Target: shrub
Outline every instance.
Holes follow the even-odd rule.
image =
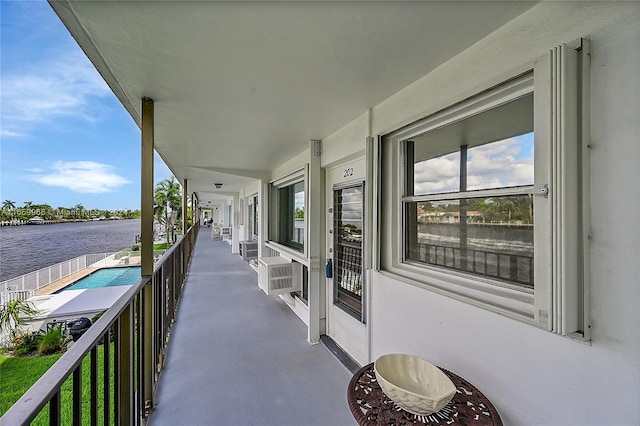
[[[31,302],[18,300],[13,300],[0,305],[0,331],[6,330],[15,335],[22,335],[22,322],[26,319],[30,319],[39,314],[39,311]]]
[[[50,354],[61,352],[65,347],[67,339],[62,330],[62,326],[57,326],[49,329],[40,336],[38,347],[38,351],[41,355],[45,355]]]
[[[21,356],[30,354],[37,351],[42,335],[39,333],[26,333],[24,334],[14,335],[12,339],[12,344],[11,349],[16,356]]]
[[[94,324],[106,311],[107,310],[96,313],[91,319],[91,323]]]

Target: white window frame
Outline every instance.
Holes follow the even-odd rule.
[[[304,261],[307,257],[308,243],[308,225],[305,221],[303,250],[301,251],[277,241],[280,235],[279,206],[279,190],[286,187],[291,186],[300,182],[304,182],[304,197],[305,219],[307,211],[309,195],[308,190],[308,166],[279,179],[271,181],[269,187],[269,224],[267,246],[282,253],[286,254],[293,259]]]
[[[533,62],[531,71],[382,137],[381,212],[380,268],[382,272],[404,281],[540,327],[556,333],[584,340],[590,339],[589,311],[588,246],[589,229],[588,116],[588,83],[589,69],[588,40],[581,40],[573,46],[562,45],[549,51],[548,55]],[[464,272],[404,261],[403,194],[405,176],[403,151],[404,141],[518,98],[534,92],[534,194],[534,289],[508,285],[490,278],[471,275]]]
[[[247,239],[255,241],[258,241],[259,215],[258,208],[256,202],[258,198],[258,194],[254,193],[246,197],[246,211],[245,213],[247,217],[246,223],[247,229]]]

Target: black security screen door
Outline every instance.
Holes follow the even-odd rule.
[[[360,183],[356,185],[334,189],[334,254],[335,258],[334,289],[334,304],[360,320],[362,320],[362,301],[363,287],[362,260],[364,213],[363,204],[364,184]]]

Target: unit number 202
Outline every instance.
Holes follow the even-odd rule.
[[[344,172],[343,177],[348,177],[353,176],[354,172],[354,169],[352,168],[347,168],[343,170],[345,171]]]

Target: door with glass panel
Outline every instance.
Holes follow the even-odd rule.
[[[364,183],[351,184],[334,188],[333,203],[334,269],[334,283],[333,303],[350,315],[362,322],[363,316],[363,254],[364,200]]]
[[[365,179],[366,168],[364,159],[342,164],[326,171],[326,196],[328,212],[326,219],[327,239],[327,259],[331,259],[332,263],[329,276],[326,280],[326,326],[327,334],[354,359],[361,364],[367,363],[366,300],[366,278],[363,266],[365,244],[367,236],[364,232],[364,222],[366,215],[364,207]]]

